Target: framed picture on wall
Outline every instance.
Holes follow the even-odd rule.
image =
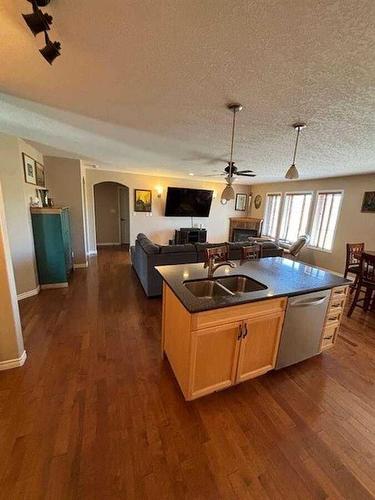
[[[364,195],[363,199],[361,212],[366,213],[375,213],[375,191],[371,191],[369,192],[365,192]]]
[[[24,153],[22,153],[23,159],[24,170],[25,182],[31,184],[35,185],[37,184],[36,179],[36,161]]]
[[[152,210],[152,191],[150,190],[135,189],[134,192],[134,211],[137,212],[151,212]]]
[[[41,164],[37,162],[35,162],[36,166],[36,182],[37,186],[41,187],[45,187],[45,179],[44,166]]]
[[[247,207],[247,194],[242,193],[238,193],[236,194],[235,209],[237,211],[246,211]]]

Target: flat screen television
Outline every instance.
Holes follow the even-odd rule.
[[[208,217],[209,215],[211,205],[213,196],[213,190],[196,189],[168,187],[166,201],[165,216],[186,217]]]

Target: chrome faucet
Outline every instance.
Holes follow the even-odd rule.
[[[215,265],[216,260],[216,256],[213,255],[205,262],[204,267],[208,267],[208,279],[212,279],[214,274],[217,269],[223,266],[230,266],[231,268],[235,268],[236,264],[232,262],[228,261],[224,261],[220,262]]]

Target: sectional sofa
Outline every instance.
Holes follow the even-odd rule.
[[[203,243],[171,245],[160,245],[153,243],[145,234],[139,233],[134,245],[130,249],[132,265],[144,289],[145,293],[148,297],[160,296],[162,293],[162,280],[159,274],[155,269],[155,266],[202,262],[205,260],[205,249],[225,245],[229,245],[229,259],[234,260],[239,260],[241,256],[241,247],[251,245],[251,241],[231,243]],[[282,250],[276,244],[271,241],[265,241],[260,243],[262,248],[262,257],[282,256]]]

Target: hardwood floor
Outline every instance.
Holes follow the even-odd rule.
[[[308,361],[189,403],[185,402],[167,362],[160,359],[161,300],[146,298],[130,265],[127,252],[119,249],[102,249],[87,269],[76,270],[69,289],[49,290],[20,303],[28,359],[24,367],[0,373],[0,499],[160,499],[331,498],[362,499],[375,498],[375,316],[356,309],[351,319],[345,319],[336,348]]]

